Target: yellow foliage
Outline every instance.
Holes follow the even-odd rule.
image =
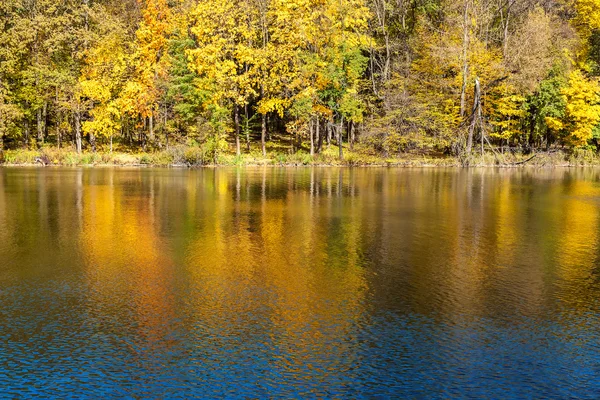
[[[503,85],[499,90],[500,94],[497,98],[493,98],[490,123],[495,129],[491,136],[501,139],[510,139],[520,134],[520,121],[526,114],[522,107],[525,100],[523,96],[516,94],[514,89],[507,85]]]
[[[600,85],[597,79],[587,77],[579,70],[575,70],[570,73],[568,84],[561,92],[565,106],[565,114],[561,121],[555,118],[546,118],[546,122],[550,128],[562,134],[567,142],[575,146],[585,145],[592,138],[593,130],[600,122]]]
[[[580,28],[590,32],[596,29],[600,29],[600,0],[570,0],[575,4],[573,4],[577,15],[575,19]]]

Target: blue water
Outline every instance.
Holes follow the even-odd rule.
[[[440,398],[600,398],[600,182],[594,170],[515,171],[276,169],[234,170],[156,170],[0,169],[0,397],[83,398]]]

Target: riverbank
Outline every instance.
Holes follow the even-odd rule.
[[[271,153],[264,157],[259,153],[253,152],[239,156],[234,154],[222,153],[216,157],[206,154],[199,148],[174,147],[167,150],[151,152],[84,152],[79,154],[69,149],[58,149],[51,146],[37,150],[6,150],[0,153],[0,164],[8,166],[31,166],[35,165],[54,166],[129,166],[172,167],[257,166],[340,166],[405,167],[459,167],[465,165],[459,158],[450,156],[437,156],[409,153],[404,153],[396,157],[383,157],[360,151],[345,151],[344,159],[340,160],[337,148],[329,148],[314,156],[302,151],[293,154]],[[516,167],[525,166],[550,167],[600,166],[600,156],[593,151],[580,150],[569,153],[557,151],[532,154],[503,154],[491,152],[482,155],[474,154],[469,161],[471,167]]]

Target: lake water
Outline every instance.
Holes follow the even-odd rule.
[[[0,397],[70,395],[74,398],[122,397],[151,398],[205,397],[364,398],[600,398],[600,169],[445,170],[359,169],[232,169],[178,170],[142,169],[16,169],[0,168]]]

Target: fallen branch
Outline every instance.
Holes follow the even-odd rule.
[[[514,163],[512,164],[515,165],[521,165],[525,164],[530,161],[537,157],[538,154],[535,154],[526,160]]]

